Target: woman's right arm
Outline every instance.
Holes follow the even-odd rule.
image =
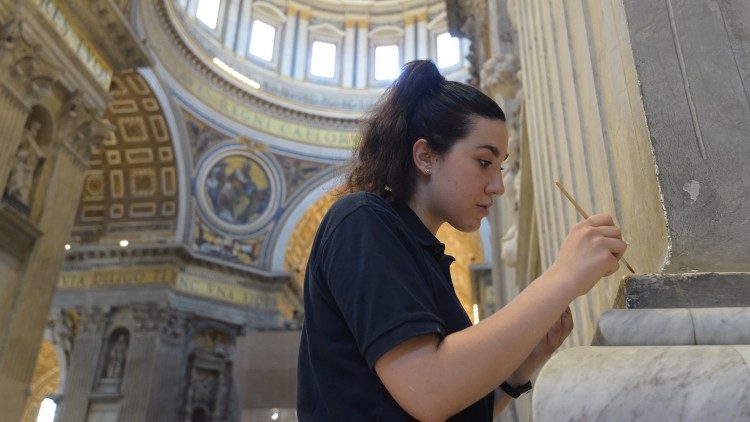
[[[619,267],[617,260],[627,247],[609,215],[598,214],[575,225],[564,242],[553,265],[527,287],[510,303],[480,323],[447,336],[440,343],[435,335],[420,336],[404,342],[385,353],[375,364],[377,374],[395,400],[411,415],[421,420],[444,420],[482,398],[510,376],[521,364],[560,316],[572,300],[590,290],[601,277],[614,273]]]

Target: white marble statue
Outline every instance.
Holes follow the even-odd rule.
[[[8,182],[7,191],[7,195],[13,197],[24,205],[30,207],[31,202],[30,197],[34,182],[34,176],[37,169],[42,163],[45,157],[41,148],[37,142],[38,131],[41,125],[36,121],[32,121],[24,132],[23,139],[17,151],[15,161]]]

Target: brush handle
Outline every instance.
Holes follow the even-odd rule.
[[[555,185],[559,188],[564,195],[571,203],[577,211],[584,219],[588,219],[589,215],[580,205],[567,190],[559,181],[555,181]],[[631,273],[636,274],[633,268],[622,255],[619,259],[627,268]]]

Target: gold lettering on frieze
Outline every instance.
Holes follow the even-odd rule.
[[[241,124],[273,136],[278,136],[293,141],[309,144],[340,148],[353,148],[356,134],[354,131],[323,129],[305,126],[281,119],[272,116],[254,109],[211,86],[207,80],[196,76],[196,71],[192,69],[184,62],[184,58],[177,54],[176,49],[165,48],[156,50],[164,66],[187,91],[213,109]],[[170,45],[171,41],[164,37],[164,45]],[[161,30],[156,32],[159,38],[163,37]],[[160,45],[156,41],[153,45]]]
[[[175,277],[175,272],[173,268],[169,267],[143,267],[135,269],[111,269],[95,270],[84,272],[66,272],[61,274],[58,283],[58,287],[62,289],[76,289],[124,285],[161,283],[168,284],[172,284]]]
[[[275,309],[277,304],[276,295],[268,293],[256,291],[250,288],[225,284],[220,282],[212,281],[186,274],[181,273],[176,276],[175,289],[183,292],[236,304],[249,306],[254,308],[271,309]]]

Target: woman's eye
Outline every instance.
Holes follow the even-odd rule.
[[[507,170],[507,166],[501,166],[500,168],[501,172],[505,172],[503,171]]]
[[[480,164],[483,168],[486,168],[490,166],[491,164],[491,162],[486,160],[479,160]]]

